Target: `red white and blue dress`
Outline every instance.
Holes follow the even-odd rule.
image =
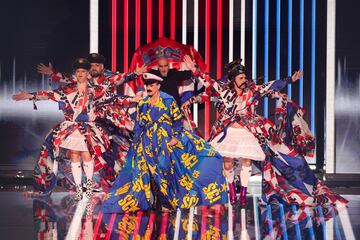
[[[302,206],[310,206],[321,204],[347,203],[347,200],[329,190],[321,180],[317,179],[305,160],[304,156],[312,156],[315,147],[314,140],[306,123],[303,118],[303,110],[284,94],[280,93],[281,89],[291,82],[291,78],[272,81],[260,85],[250,84],[243,94],[239,95],[226,84],[218,82],[197,69],[194,74],[207,88],[207,93],[218,98],[216,109],[220,113],[211,130],[209,142],[224,156],[235,158],[246,158],[265,162],[262,171],[263,178],[262,187],[262,201],[268,203],[274,200],[288,204],[294,204]],[[276,111],[276,125],[266,118],[254,112],[260,98],[265,97],[276,98],[280,101]],[[194,101],[202,99],[194,97]],[[235,123],[238,128],[233,128]]]
[[[73,184],[73,180],[68,158],[68,150],[83,151],[89,151],[94,162],[95,181],[99,184],[104,183],[111,183],[115,178],[115,169],[116,162],[121,161],[122,156],[117,152],[118,148],[111,144],[108,132],[95,120],[98,118],[110,118],[116,125],[120,125],[121,118],[111,111],[105,106],[100,105],[103,100],[104,88],[98,86],[89,82],[88,86],[84,92],[78,92],[77,83],[71,83],[54,90],[34,92],[34,100],[51,100],[57,102],[60,110],[64,113],[65,120],[52,128],[46,137],[41,149],[39,159],[35,166],[34,174],[35,182],[35,189],[39,190],[42,194],[49,194],[55,186],[57,181],[57,175],[63,176],[67,183]],[[123,97],[122,104],[130,104],[127,99]]]

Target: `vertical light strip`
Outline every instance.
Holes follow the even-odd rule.
[[[118,232],[119,232],[119,239],[117,240],[124,240],[126,233],[126,231],[125,233],[126,229],[125,227],[121,227]],[[121,220],[124,222],[128,222],[129,220],[129,214],[127,211],[123,216]]]
[[[137,49],[140,45],[140,34],[141,28],[140,30],[141,17],[140,19],[141,13],[141,9],[140,0],[136,0],[135,13],[135,49]]]
[[[300,45],[299,60],[299,69],[302,70],[303,70],[304,64],[303,58],[304,52],[304,0],[300,0],[300,28],[299,41]],[[299,103],[302,108],[304,103],[303,96],[303,79],[302,77],[299,81],[300,86],[299,87]]]
[[[221,223],[220,206],[219,204],[213,207],[215,207],[215,211],[214,228],[217,229],[221,229],[220,223]],[[219,239],[220,240],[220,230],[219,232],[215,232],[215,239]]]
[[[284,208],[283,204],[280,203],[279,205],[280,219],[282,232],[282,236],[283,240],[288,240],[287,230],[285,217]]]
[[[199,0],[194,0],[194,48],[198,51],[198,43],[199,27],[198,23],[199,21]]]
[[[194,207],[190,207],[189,212],[188,228],[187,239],[192,239],[193,230],[194,216]]]
[[[23,88],[25,92],[27,89],[27,74],[28,73],[24,72],[24,85]]]
[[[308,227],[309,225],[308,229],[309,237],[310,235],[311,239],[315,239],[314,229],[313,227],[312,218],[310,212],[309,207],[305,207],[306,219]]]
[[[13,62],[13,76],[12,74],[13,80],[13,87],[12,85],[13,89],[13,94],[15,94],[16,90],[16,58],[14,55]]]
[[[93,233],[93,239],[96,239],[97,237],[99,228],[102,221],[103,213],[100,211],[97,216],[97,217],[94,228]]]
[[[315,133],[315,94],[316,96],[315,89],[315,66],[316,60],[315,56],[316,38],[316,0],[312,0],[312,8],[311,13],[312,11],[311,28],[311,107],[310,105],[311,113],[310,111],[311,131],[314,135]]]
[[[330,206],[330,210],[332,217],[333,220],[334,218],[334,224],[335,234],[336,238],[334,239],[342,239],[341,236],[340,230],[339,227],[337,220],[337,216],[336,216],[334,207],[332,206]],[[347,238],[346,236],[346,239],[352,239],[347,237],[349,236],[346,234]]]
[[[174,232],[174,240],[178,240],[179,238],[180,229],[181,221],[181,212],[180,208],[177,208],[176,213],[175,227]],[[189,226],[188,227],[189,229]]]
[[[128,40],[129,26],[128,22],[129,8],[129,0],[124,0],[124,36],[123,34],[124,42],[124,51],[123,62],[124,66],[123,67],[123,71],[126,72],[128,71],[128,58],[129,44]]]
[[[187,41],[187,0],[183,0],[182,3],[182,43],[186,45]]]
[[[246,209],[242,208],[240,210],[240,219],[241,231],[243,232],[247,232],[247,221],[246,217],[247,219]]]
[[[182,3],[182,43],[186,45],[187,43],[187,0],[183,0]],[[194,48],[197,49],[198,33],[198,0],[195,0],[194,3]],[[197,127],[198,124],[198,105],[199,104],[195,103],[193,105],[193,120]],[[194,89],[195,92],[198,89]],[[195,43],[196,40],[196,45]]]
[[[73,215],[65,240],[78,239],[80,235],[82,227],[82,217],[86,209],[87,203],[90,200],[88,199],[84,198],[76,204],[76,208]]]
[[[281,32],[281,0],[276,0],[276,74],[275,79],[280,79],[280,63],[281,65],[280,58],[280,54]]]
[[[210,42],[211,24],[210,19],[211,21],[210,15],[211,13],[210,8],[211,0],[206,0],[205,13],[206,20],[205,23],[205,62],[207,66],[206,72],[210,72]],[[210,101],[205,101],[205,139],[208,139],[209,135],[210,127]]]
[[[205,239],[206,235],[207,229],[206,230],[207,224],[205,223],[207,223],[208,207],[209,206],[203,206],[201,212],[201,232],[200,239]]]
[[[321,227],[322,233],[323,237],[324,235],[324,240],[326,240],[326,237],[327,235],[324,217],[322,209],[322,206],[317,206],[316,208],[317,214],[318,212]],[[329,220],[331,220],[330,218]]]
[[[288,53],[287,66],[288,64],[287,75],[290,76],[291,76],[292,72],[292,0],[289,0],[288,3]],[[292,98],[292,88],[291,84],[288,84],[288,94],[289,98]]]
[[[242,61],[243,64],[245,64],[245,22],[246,4],[246,0],[241,0],[241,32],[240,49],[240,54]]]
[[[194,47],[198,52],[198,34],[199,30],[198,26],[199,12],[199,0],[194,0]],[[196,125],[198,126],[198,104],[194,104],[193,109],[193,118]],[[187,0],[182,0],[185,1]]]
[[[44,92],[45,88],[45,76],[46,75],[42,74],[42,88],[41,88]]]
[[[267,223],[268,227],[268,233],[270,237],[270,239],[273,239],[274,234],[273,233],[273,227],[272,218],[271,205],[269,204],[266,205],[267,220],[268,224]]]
[[[166,235],[166,231],[168,222],[169,214],[168,212],[163,212],[162,214],[163,216],[161,221],[160,236],[162,235],[164,236]]]
[[[149,230],[147,235],[145,235],[145,239],[150,239],[150,238],[152,235],[153,230],[154,230],[155,214],[156,213],[152,212],[150,214],[148,228]]]
[[[170,5],[170,14],[171,12],[170,21],[170,37],[171,39],[175,40],[175,29],[176,13],[175,9],[176,5],[176,0],[171,0]]]
[[[257,0],[253,0],[253,9],[252,24],[252,79],[256,79],[257,73]]]
[[[217,66],[216,73],[217,79],[220,79],[222,75],[222,34],[222,0],[217,0],[217,41]]]
[[[98,47],[99,31],[98,33],[99,27],[98,23],[99,13],[99,0],[90,0],[90,50],[89,48],[90,53],[94,53],[93,52],[97,53],[98,51]]]
[[[164,0],[159,0],[159,8],[158,12],[159,20],[158,25],[159,23],[159,38],[162,37],[163,37],[163,19],[164,9],[163,11],[164,5]]]
[[[335,58],[336,20],[336,0],[327,0],[327,35],[326,72],[326,127],[325,131],[326,137],[326,173],[335,173],[335,153],[334,149],[335,143],[335,94]]]
[[[222,76],[222,0],[217,0],[217,48],[217,52],[216,57],[217,55],[216,68],[216,75],[217,79],[220,79]],[[217,110],[216,112],[216,118],[220,117],[219,116],[219,112]]]
[[[234,0],[229,0],[229,58],[229,62],[233,61],[233,41],[234,23]]]
[[[296,206],[293,203],[291,206],[292,214],[293,212],[292,217],[294,223],[294,227],[296,235],[296,238],[297,240],[301,240],[302,239],[301,235],[301,231],[298,218],[298,214]]]
[[[94,228],[93,239],[96,239],[97,237],[97,235],[99,231],[99,229],[103,215],[104,214],[100,211],[97,216]]]
[[[352,222],[351,222],[348,210],[345,206],[344,208],[341,209],[338,214],[339,218],[340,221],[342,226],[346,226],[346,239],[356,239],[353,228]]]
[[[152,0],[147,0],[147,43],[151,42],[152,40]]]
[[[228,220],[228,226],[227,239],[231,240],[234,239],[234,235],[233,230],[234,229],[233,225],[234,221],[233,221],[235,216],[234,216],[233,212],[233,208],[231,203],[229,201],[228,206],[228,217],[227,222]]]
[[[264,0],[265,9],[264,10],[264,81],[266,84],[269,80],[268,72],[269,52],[269,0]],[[268,118],[268,98],[264,98],[264,117],[267,118]]]
[[[259,218],[258,202],[258,198],[254,193],[253,198],[253,202],[254,218],[255,234],[255,239],[258,240],[261,238],[260,228],[259,225],[260,225],[259,220],[260,216]]]
[[[139,235],[139,232],[141,225],[142,216],[144,212],[142,211],[138,211],[136,215],[136,219],[135,228],[133,231],[133,235],[134,239],[141,239],[141,235]]]
[[[112,22],[111,26],[112,36],[112,48],[111,53],[112,51],[111,57],[112,61],[111,62],[111,69],[112,71],[116,71],[117,65],[117,25],[117,2],[116,0],[112,0],[112,17],[111,15]]]
[[[330,240],[335,239],[334,232],[334,220],[334,219],[332,218],[328,219],[325,223],[326,233],[322,236],[326,236],[324,238],[324,240]]]
[[[112,231],[116,216],[116,213],[112,213],[111,216],[110,220],[109,221],[108,228],[107,232],[105,236],[105,240],[109,240],[111,236]]]

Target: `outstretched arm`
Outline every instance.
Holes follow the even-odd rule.
[[[204,94],[204,93],[197,95],[192,97],[184,103],[182,104],[181,109],[185,110],[185,109],[189,108],[190,105],[194,103],[204,103],[204,102],[209,100],[209,96]]]
[[[47,66],[42,63],[41,63],[37,65],[37,69],[38,73],[40,73],[49,76],[52,81],[63,83],[71,83],[75,82],[74,78],[69,74],[65,73],[57,72],[56,71],[53,67],[51,63]]]
[[[60,90],[50,90],[46,91],[40,91],[31,93],[25,92],[20,92],[12,96],[12,99],[16,101],[27,100],[49,100],[49,99],[57,102],[61,100],[61,93],[58,91]]]
[[[111,102],[106,101],[101,103],[97,105],[94,112],[97,118],[99,118],[106,119],[119,128],[125,128],[133,130],[134,124],[135,123],[131,120],[131,116],[128,113],[125,106],[129,106],[131,104],[139,101],[141,99],[138,97],[123,96],[119,97],[114,97]]]
[[[120,85],[126,82],[128,82],[137,79],[137,77],[143,74],[146,70],[147,66],[145,65],[140,66],[137,64],[135,71],[130,73],[117,73],[113,74],[109,77],[110,83],[117,84],[115,85]]]
[[[104,105],[102,106],[107,105],[109,104],[117,106],[128,106],[132,104],[133,103],[138,103],[142,98],[142,97],[138,95],[134,96],[121,95],[117,95],[104,102],[99,104],[99,106]]]
[[[12,98],[13,100],[18,101],[29,100],[33,98],[34,96],[34,95],[27,92],[22,91],[18,93],[13,95]]]
[[[283,79],[270,81],[270,82],[259,85],[255,85],[255,89],[254,90],[258,93],[258,97],[261,97],[266,95],[269,96],[274,96],[273,92],[279,92],[290,83],[296,82],[299,79],[303,76],[303,72],[301,71],[297,71],[290,77],[288,77]]]
[[[190,57],[191,56],[186,55],[185,57],[184,55],[184,62],[187,66],[193,72],[193,76],[194,76],[206,87],[207,91],[208,94],[212,96],[219,96],[220,93],[224,91],[223,86],[223,85],[219,83],[210,76],[210,75],[203,72],[200,69],[196,68],[195,63]]]

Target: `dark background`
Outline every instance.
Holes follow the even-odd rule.
[[[360,8],[360,1],[337,1],[336,27],[336,69],[335,110],[336,140],[336,155],[335,173],[360,173],[360,154],[359,150],[360,142],[360,43],[360,34],[358,30],[357,12]]]

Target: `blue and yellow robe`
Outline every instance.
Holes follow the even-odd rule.
[[[223,159],[206,141],[190,132],[183,129],[181,113],[173,97],[161,91],[160,96],[153,106],[150,105],[150,98],[147,97],[140,101],[137,107],[134,131],[134,141],[128,153],[125,166],[119,174],[109,193],[108,199],[104,202],[102,209],[104,213],[121,212],[131,212],[139,210],[148,210],[152,207],[153,193],[150,182],[151,177],[159,190],[156,196],[164,207],[172,209],[180,208],[185,209],[200,205],[209,205],[227,202],[227,189],[222,167]],[[179,139],[178,143],[173,147],[168,144],[172,137]]]

